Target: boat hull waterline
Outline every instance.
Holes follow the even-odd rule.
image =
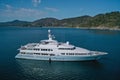
[[[14,57],[17,59],[26,59],[39,60],[45,60],[58,61],[84,61],[97,60],[101,58],[102,56],[103,55],[95,56],[82,56],[78,57],[77,55],[77,57],[71,56],[73,57],[69,56],[71,57],[65,56],[60,57],[62,56],[55,56],[57,57],[53,56],[55,57],[51,56],[53,57],[46,56],[42,57],[44,56],[40,56],[26,55],[21,55],[19,54]]]

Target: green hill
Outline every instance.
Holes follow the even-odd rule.
[[[85,27],[90,28],[92,27],[97,28],[102,28],[100,27],[105,28],[120,28],[120,12],[118,11],[114,11],[116,12],[113,12],[101,14],[96,15],[92,17],[92,16],[87,15],[78,17],[68,18],[60,20],[59,20],[55,18],[44,18],[37,20],[36,20],[32,22],[23,21],[15,20],[10,22],[6,22],[2,23],[1,21],[0,26],[32,26],[30,27],[34,26],[43,27],[48,27],[52,26],[52,27],[56,26],[55,27],[59,26],[68,27],[81,27],[85,28],[83,27],[87,28]]]

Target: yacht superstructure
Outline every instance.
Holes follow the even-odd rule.
[[[107,54],[106,52],[92,51],[79,47],[77,47],[73,45],[69,44],[68,40],[66,43],[58,42],[59,41],[52,39],[55,37],[51,34],[51,30],[48,30],[48,39],[46,40],[42,40],[38,43],[28,43],[27,45],[21,46],[19,49],[19,53],[14,57],[16,58],[27,59],[42,60],[57,61],[79,61],[92,60],[96,60],[100,58],[102,56]]]

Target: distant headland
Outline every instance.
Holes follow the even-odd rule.
[[[38,20],[32,21],[34,22],[23,21],[17,20],[6,22],[0,22],[0,26],[16,26],[25,27],[23,26],[28,27],[73,27],[77,28],[90,29],[103,29],[116,30],[120,30],[120,12],[118,11],[113,11],[115,12],[103,13],[105,14],[100,14],[93,16],[86,15],[77,17],[69,18],[61,19],[61,20],[54,18],[43,18]]]

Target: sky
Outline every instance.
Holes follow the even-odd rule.
[[[104,13],[116,11],[120,11],[120,0],[0,0],[0,22],[5,22],[15,20],[29,21],[33,21],[39,19],[49,17],[58,18],[56,19],[61,19],[75,17],[87,15],[94,16],[101,13]]]

